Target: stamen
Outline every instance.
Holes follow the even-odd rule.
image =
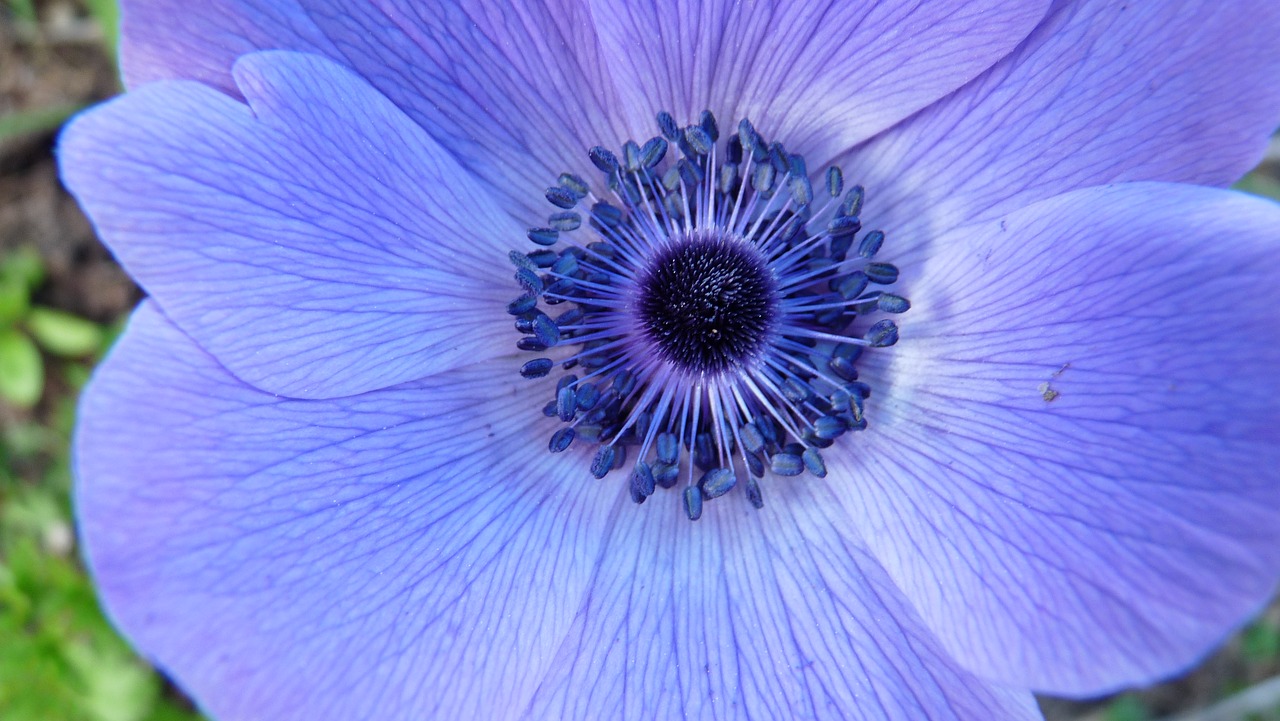
[[[900,272],[893,264],[876,260],[886,237],[879,229],[862,234],[863,187],[848,187],[838,166],[824,169],[817,199],[805,158],[763,138],[746,118],[722,144],[717,118],[705,110],[695,123],[681,128],[668,112],[657,114],[658,135],[641,141],[627,140],[618,151],[596,145],[586,155],[604,179],[598,187],[571,173],[562,173],[544,195],[555,210],[527,233],[536,250],[510,254],[521,295],[506,306],[520,337],[516,347],[542,355],[520,367],[520,375],[534,380],[563,370],[542,413],[566,424],[551,436],[547,450],[559,454],[576,442],[598,445],[588,472],[599,479],[629,464],[628,494],[637,503],[682,483],[683,510],[692,521],[701,517],[704,504],[740,488],[753,507],[762,508],[765,477],[826,476],[829,471],[821,450],[866,427],[866,402],[871,388],[859,380],[856,362],[864,349],[895,345],[900,334],[893,320],[863,321],[866,314],[907,312],[911,303],[902,295],[868,287],[894,285]],[[541,306],[569,305],[552,317]]]

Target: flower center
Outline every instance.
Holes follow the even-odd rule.
[[[905,312],[907,299],[877,288],[897,282],[897,267],[874,260],[885,238],[881,231],[861,232],[862,187],[846,190],[838,167],[826,170],[823,198],[817,203],[804,158],[763,139],[746,119],[721,147],[715,117],[705,111],[697,124],[680,128],[666,112],[657,115],[661,136],[623,144],[621,155],[597,146],[588,152],[608,191],[597,194],[584,179],[566,172],[545,196],[558,209],[527,235],[539,250],[510,253],[523,294],[507,305],[521,337],[516,347],[540,355],[522,366],[521,375],[534,380],[561,369],[543,413],[565,424],[550,437],[549,450],[558,454],[577,442],[597,445],[590,471],[596,478],[630,467],[629,494],[639,504],[661,489],[681,485],[684,510],[692,521],[702,516],[703,504],[741,485],[753,506],[762,507],[765,478],[828,473],[821,451],[845,434],[866,428],[864,409],[872,389],[859,380],[855,364],[864,349],[892,346],[899,337],[893,320],[864,321],[866,314]]]
[[[758,357],[772,329],[777,310],[776,284],[756,246],[718,231],[699,231],[687,236],[676,236],[670,246],[659,250],[640,274],[637,313],[656,350],[672,365],[687,372],[715,374],[746,363]]]

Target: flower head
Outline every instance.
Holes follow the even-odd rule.
[[[1084,695],[1157,678],[1189,665],[1270,596],[1280,562],[1279,207],[1221,189],[1253,165],[1280,115],[1279,5],[1262,0],[1137,5],[1100,0],[829,3],[467,3],[137,0],[125,3],[124,65],[131,92],[75,120],[61,143],[64,176],[114,253],[150,294],[85,393],[77,439],[77,505],[87,553],[110,614],[133,641],[219,719],[602,718],[1037,718],[1030,690]]]

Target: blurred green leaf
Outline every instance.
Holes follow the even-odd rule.
[[[1254,172],[1241,179],[1234,187],[1238,190],[1275,200],[1280,200],[1280,181],[1261,172]]]
[[[1241,653],[1250,661],[1257,663],[1265,663],[1280,657],[1280,630],[1264,620],[1251,625],[1245,629],[1241,636]]]
[[[0,278],[10,279],[23,285],[28,292],[32,291],[44,280],[45,270],[43,261],[37,250],[28,246],[24,246],[8,253],[0,262]]]
[[[66,526],[68,521],[55,495],[46,489],[37,486],[24,488],[7,500],[0,512],[5,535],[19,533],[34,537],[41,537],[50,529],[56,526]]]
[[[117,58],[119,39],[119,8],[117,0],[84,0],[86,6],[103,31],[104,41],[108,51],[113,61]]]
[[[154,675],[120,651],[105,652],[85,643],[68,647],[67,656],[72,670],[84,683],[83,707],[96,721],[144,721],[159,696],[160,684]]]
[[[4,276],[0,273],[0,327],[9,327],[26,315],[29,305],[30,293],[25,284],[18,279]]]
[[[0,141],[30,133],[53,130],[61,125],[65,120],[85,106],[79,104],[75,105],[62,105],[45,108],[40,108],[12,113],[0,117]]]
[[[12,325],[27,314],[31,292],[43,281],[44,269],[40,255],[32,248],[24,247],[9,253],[0,260],[0,327]]]
[[[34,343],[26,336],[14,329],[2,329],[0,333],[0,395],[14,405],[24,408],[33,407],[42,394],[44,382],[44,373],[43,360]]]
[[[66,444],[55,432],[41,424],[32,422],[17,422],[7,425],[3,430],[3,437],[6,451],[16,458],[29,460],[37,455],[59,449]]]
[[[78,391],[83,388],[91,376],[92,370],[91,365],[84,363],[72,363],[64,366],[63,371],[63,378],[69,387]]]
[[[89,321],[59,310],[42,307],[35,307],[30,310],[25,322],[26,328],[39,345],[55,355],[71,358],[87,356],[100,349],[104,341],[104,332],[99,326]]]
[[[1131,694],[1125,694],[1112,701],[1105,710],[1104,717],[1105,721],[1148,721],[1150,714],[1146,706],[1138,696]]]
[[[14,516],[26,520],[18,526],[3,525],[0,530],[0,642],[0,720],[13,721],[194,721],[198,717],[165,696],[160,678],[136,658],[103,617],[90,582],[72,554],[50,555],[30,533],[33,520],[40,526],[39,518],[60,515],[48,505],[52,497],[45,488],[29,488],[16,504],[27,508]]]
[[[38,18],[32,0],[8,0],[9,7],[12,13],[17,20],[34,23]]]

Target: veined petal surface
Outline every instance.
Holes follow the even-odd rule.
[[[483,0],[334,2],[234,0],[208,0],[193,10],[184,0],[124,0],[122,50],[127,78],[132,85],[173,77],[199,79],[234,95],[238,93],[229,71],[238,56],[256,49],[288,48],[316,52],[354,69],[444,145],[466,169],[481,177],[504,203],[503,207],[531,225],[548,211],[539,193],[564,170],[585,174],[592,170],[585,151],[595,143],[619,144],[626,130],[611,125],[606,109],[617,104],[612,81],[598,48],[595,29],[586,4],[570,0],[536,0],[497,4]]]
[[[75,120],[63,136],[60,149],[63,176],[116,256],[173,320],[237,376],[269,392],[298,397],[333,397],[384,387],[506,352],[503,305],[518,293],[505,255],[525,234],[452,157],[385,98],[351,72],[317,56],[270,51],[245,57],[236,65],[236,80],[249,105],[193,82],[177,81],[144,86]]]
[[[766,493],[766,506],[758,512],[739,494],[715,502],[722,505],[692,525],[661,496],[619,513],[591,590],[528,713],[529,719],[844,719],[864,721],[1030,721],[1041,718],[1030,693],[991,685],[956,667],[854,534],[833,498],[823,488],[790,478]]]
[[[339,60],[353,67],[422,126],[505,201],[504,207],[527,224],[537,224],[552,209],[540,195],[565,170],[595,180],[587,152],[593,144],[620,145],[626,130],[615,126],[610,108],[618,102],[609,75],[611,68],[597,45],[596,34],[584,5],[574,0],[527,0],[499,3],[483,0],[335,2],[328,0],[298,0],[306,12],[340,52]]]
[[[1058,0],[1050,14],[1022,46],[974,82],[851,153],[843,162],[869,190],[866,223],[892,233],[902,248],[923,248],[941,232],[965,223],[995,218],[1024,206],[1064,192],[1113,182],[1154,180],[1225,186],[1234,182],[1257,163],[1280,120],[1280,56],[1274,39],[1280,35],[1280,4],[1269,0],[1195,0],[1173,3],[1128,3],[1109,0]]]
[[[864,378],[876,390],[866,410],[872,426],[859,438],[832,448],[832,484],[874,553],[951,653],[978,674],[1008,684],[1056,693],[1091,694],[1155,680],[1192,664],[1272,594],[1280,563],[1280,288],[1274,281],[1280,265],[1280,205],[1228,191],[1167,184],[1129,184],[1075,192],[940,238],[926,264],[910,270],[912,309],[901,321],[902,340],[890,354],[867,354]]]
[[[593,17],[632,132],[646,132],[657,109],[671,110],[678,122],[692,122],[704,108],[713,110],[731,133],[741,117],[749,117],[768,138],[780,140],[793,152],[803,152],[818,170],[819,165],[946,95],[985,70],[1016,47],[1046,13],[1048,0],[934,0],[923,2],[829,0],[798,3],[781,0],[742,3],[722,0],[675,0],[670,2],[591,0]]]
[[[120,64],[124,82],[131,89],[153,81],[183,79],[199,81],[235,97],[242,97],[232,76],[232,67],[240,56],[267,49],[295,50],[336,57],[336,50],[294,0],[203,0],[196,2],[181,0],[122,0],[120,4],[121,18]]]
[[[566,456],[552,456],[527,407],[515,402],[519,379],[502,359],[439,374],[426,381],[339,400],[289,400],[263,393],[233,378],[146,302],[85,392],[75,446],[78,479],[75,497],[87,557],[109,614],[134,643],[221,721],[342,719],[513,718],[547,674],[596,568],[613,509],[627,500],[617,485],[565,477]]]
[[[433,135],[531,223],[546,210],[527,189],[544,187],[562,171],[592,172],[584,151],[596,144],[610,146],[655,135],[654,114],[671,110],[679,122],[693,122],[704,108],[731,124],[747,114],[769,135],[824,162],[970,81],[1016,47],[1044,15],[1050,0],[944,0],[927,3],[894,2],[744,3],[713,0],[664,3],[537,0],[498,4],[482,0],[335,2],[331,0],[209,0],[192,16],[179,0],[125,0],[123,45],[127,77],[134,84],[160,78],[189,77],[238,93],[227,71],[240,53],[279,47],[310,50],[352,67]]]

